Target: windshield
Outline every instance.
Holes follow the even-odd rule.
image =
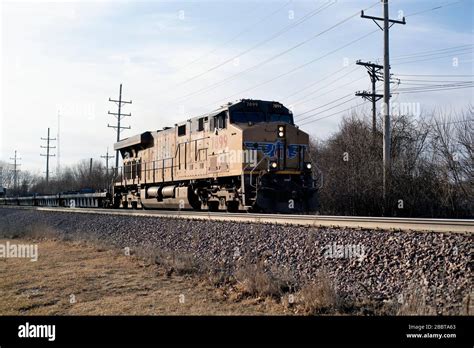
[[[254,123],[263,122],[282,122],[292,124],[292,115],[276,114],[269,114],[265,115],[265,113],[257,111],[246,111],[248,112],[240,111],[234,111],[231,115],[231,122],[236,123],[246,123],[250,122]]]
[[[237,111],[232,113],[232,122],[239,123],[246,123],[250,122],[255,123],[260,122],[264,122],[266,121],[265,114],[262,112],[243,112]]]
[[[291,115],[273,114],[269,114],[268,120],[271,122],[277,122],[292,123],[292,117]]]

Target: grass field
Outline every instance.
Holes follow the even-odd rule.
[[[215,287],[197,276],[170,274],[166,269],[135,255],[128,256],[121,250],[105,248],[89,243],[79,241],[10,239],[9,243],[24,244],[38,243],[38,261],[33,262],[25,258],[0,258],[0,315],[179,315],[238,315],[285,314],[295,313],[277,299],[269,297],[251,297],[243,298],[238,292],[228,288]],[[0,239],[0,243],[6,244],[7,239]]]

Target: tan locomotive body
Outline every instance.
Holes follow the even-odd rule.
[[[227,105],[211,113],[190,119],[162,130],[146,132],[123,140],[114,145],[114,150],[119,150],[123,158],[123,162],[118,181],[114,183],[114,207],[195,209],[200,210],[223,211],[306,212],[316,210],[316,194],[308,152],[309,136],[294,125],[292,113],[280,103],[256,100],[242,100]]]

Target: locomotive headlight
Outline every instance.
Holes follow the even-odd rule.
[[[281,125],[279,126],[278,127],[278,131],[277,133],[279,138],[284,138],[285,136],[285,126]]]
[[[270,164],[270,169],[276,169],[278,165],[276,161],[271,161]]]

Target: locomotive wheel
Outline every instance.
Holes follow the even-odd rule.
[[[240,202],[234,201],[228,201],[227,204],[227,211],[230,212],[236,212],[238,211],[239,203]]]
[[[219,204],[219,202],[211,201],[209,202],[208,203],[209,211],[213,212],[217,212],[219,209],[218,210]]]

